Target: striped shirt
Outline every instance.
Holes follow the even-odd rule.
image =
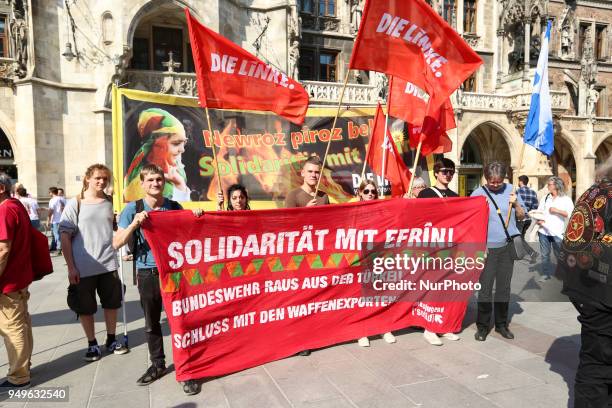
[[[526,209],[526,213],[532,210],[537,209],[539,205],[537,196],[535,191],[526,186],[523,186],[518,189],[518,194],[524,202]],[[526,214],[526,219],[528,218],[528,214]]]

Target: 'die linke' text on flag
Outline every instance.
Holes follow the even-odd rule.
[[[377,27],[377,33],[384,33],[392,37],[398,38],[400,37],[409,44],[413,44],[420,48],[427,64],[438,79],[443,75],[440,69],[448,60],[437,52],[432,46],[431,40],[424,29],[413,23],[403,18],[386,13],[384,12]]]
[[[229,55],[223,55],[216,53],[211,53],[211,72],[220,72],[228,74],[256,78],[277,84],[289,89],[294,89],[294,84],[290,83],[286,74],[268,65],[252,60],[250,61],[245,59],[241,60],[237,57]]]

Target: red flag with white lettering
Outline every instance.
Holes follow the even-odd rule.
[[[299,82],[287,77],[287,75],[274,67],[270,66],[226,38],[202,25],[185,8],[197,80],[200,104],[211,108],[271,111],[299,125],[303,123],[309,100],[308,94]]]
[[[375,118],[370,140],[366,160],[372,171],[388,180],[391,184],[391,193],[392,197],[400,197],[407,192],[410,180],[410,173],[398,151],[392,137],[389,132],[385,132],[385,116],[379,103]]]
[[[391,77],[388,107],[390,116],[402,119],[409,124],[409,138],[411,148],[416,148],[421,137],[423,137],[421,152],[424,155],[435,153],[445,153],[452,150],[452,142],[445,132],[456,127],[452,104],[448,98],[442,106],[434,111],[430,118],[427,114],[429,95],[424,91],[412,83],[397,77]],[[427,126],[423,129],[423,124],[427,116]]]
[[[482,58],[429,6],[423,0],[395,0],[379,1],[367,0],[364,10],[363,17],[349,65],[351,69],[372,70],[400,77],[411,81],[432,96],[432,109],[438,108],[482,63]]]

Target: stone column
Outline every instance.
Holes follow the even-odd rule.
[[[457,0],[456,5],[456,31],[460,34],[462,34],[464,25],[463,26],[464,19],[463,6],[464,8],[463,0]]]
[[[524,24],[524,57],[523,76],[522,81],[523,79],[523,89],[527,90],[529,87],[529,78],[530,56],[530,51],[531,29],[531,21],[530,17],[526,17]]]
[[[498,65],[497,70],[496,87],[497,89],[501,88],[502,83],[503,69],[504,42],[504,33],[505,33],[503,29],[499,28],[497,31],[497,63]]]

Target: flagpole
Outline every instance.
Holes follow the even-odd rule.
[[[387,142],[392,143],[394,142],[388,139],[387,131],[388,129],[388,108],[385,117],[384,137],[383,140],[383,150],[381,176],[382,177],[381,194],[379,195],[379,199],[384,199],[384,189],[386,178],[385,178],[387,151]]]
[[[315,199],[318,193],[321,180],[324,174],[323,170],[324,170],[326,163],[326,158],[328,154],[331,145],[332,135],[334,134],[334,130],[336,126],[337,119],[339,115],[343,98],[344,93],[348,83],[350,71],[348,68],[347,71],[342,89],[341,90],[340,96],[338,104],[336,113],[334,118],[330,132],[330,136],[327,145],[325,153],[322,164],[321,173],[317,183],[314,195]]]
[[[417,148],[416,154],[413,166],[409,184],[408,195],[410,197],[412,189],[414,178],[416,172],[416,168],[418,163],[422,145],[424,139],[420,138],[419,141]]]
[[[213,155],[213,159],[215,163],[215,170],[217,175],[217,179],[218,191],[219,192],[223,193],[222,189],[221,180],[221,175],[220,175],[216,153],[214,137],[213,129],[212,129],[210,117],[209,110],[207,106],[205,106],[205,109],[208,126],[210,135],[211,135],[211,146]]]

